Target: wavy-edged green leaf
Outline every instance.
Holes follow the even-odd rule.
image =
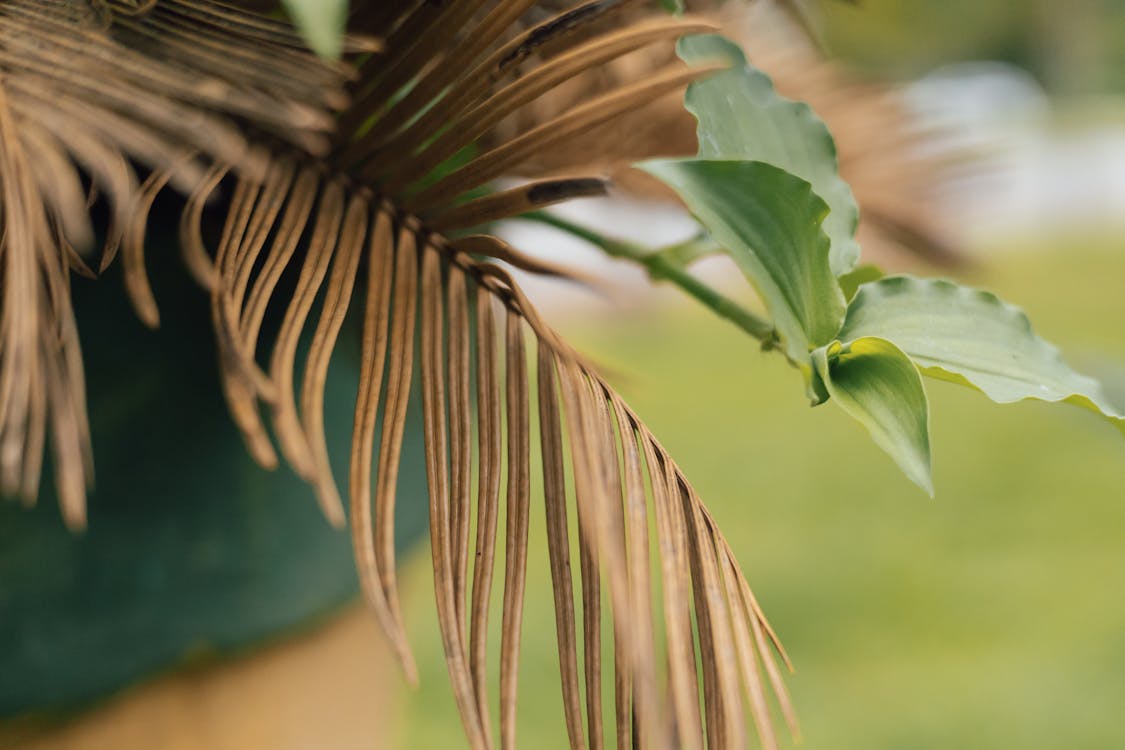
[[[1125,417],[1113,407],[1097,381],[1076,372],[1064,362],[1057,348],[1035,334],[1025,312],[990,293],[942,280],[926,280],[908,276],[895,276],[861,286],[849,308],[847,318],[839,337],[842,341],[874,335],[894,342],[929,376],[974,387],[999,404],[1031,399],[1071,403],[1102,413],[1125,433]]]
[[[673,188],[714,239],[724,247],[763,297],[787,356],[811,376],[808,358],[809,351],[832,341],[844,318],[846,303],[828,263],[829,241],[821,226],[829,207],[814,193],[809,183],[767,163],[744,161],[716,161],[691,159],[653,161],[638,165]]]
[[[282,0],[284,5],[294,23],[312,50],[323,57],[333,59],[340,58],[348,8],[348,0]]]
[[[932,496],[931,462],[928,401],[917,369],[905,353],[888,340],[864,336],[844,346],[837,342],[812,353],[816,369],[832,399],[847,413],[866,427],[876,444],[889,454],[910,479]]]
[[[838,176],[836,145],[826,126],[806,104],[787,99],[779,95],[766,74],[749,64],[738,45],[719,35],[696,35],[683,38],[677,46],[678,56],[691,65],[719,60],[729,62],[732,68],[691,84],[686,93],[685,106],[698,120],[699,157],[707,159],[742,159],[766,162],[811,182],[813,191],[827,203],[832,211],[824,221],[824,229],[831,241],[831,266],[834,274],[840,275],[851,270],[859,259],[859,247],[854,238],[858,220],[858,208],[850,187]]]

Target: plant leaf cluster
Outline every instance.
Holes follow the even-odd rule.
[[[653,161],[637,165],[673,188],[717,244],[736,263],[764,301],[782,353],[803,373],[813,405],[831,399],[867,428],[876,444],[888,452],[910,479],[932,495],[928,400],[919,374],[972,387],[1000,404],[1030,399],[1075,404],[1102,414],[1121,429],[1125,419],[1108,401],[1098,382],[1067,367],[1056,347],[1038,337],[1023,312],[991,294],[946,281],[901,276],[886,278],[872,266],[855,267],[860,255],[854,237],[859,212],[850,191],[835,172],[835,151],[830,134],[806,105],[784,99],[774,91],[766,75],[748,64],[735,44],[715,34],[681,39],[678,53],[693,64],[724,59],[731,68],[690,85],[684,104],[698,119],[699,153],[695,158]]]

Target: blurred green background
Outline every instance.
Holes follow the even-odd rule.
[[[856,3],[822,2],[824,36],[832,51],[879,77],[908,78],[924,74],[939,65],[960,60],[987,60],[1007,62],[1025,69],[1056,95],[1119,92],[1125,84],[1125,6],[1118,0],[921,0],[864,0]]]
[[[680,463],[713,511],[797,667],[789,680],[809,748],[930,748],[1125,748],[1125,596],[1125,443],[1113,428],[1080,410],[1031,403],[1000,407],[958,386],[927,381],[932,403],[937,498],[932,501],[910,484],[861,429],[837,410],[807,407],[792,372],[777,358],[762,354],[740,332],[685,303],[647,314],[563,325],[574,342],[623,376],[614,382]],[[1117,239],[1059,238],[1000,249],[966,278],[1026,307],[1042,334],[1062,343],[1075,364],[1105,364],[1098,352],[1122,356],[1125,262]],[[565,745],[541,497],[535,497],[518,730],[522,747],[553,748]],[[408,559],[409,623],[422,672],[422,688],[402,693],[396,748],[460,747],[461,729],[449,690],[434,616],[428,549],[419,549]]]

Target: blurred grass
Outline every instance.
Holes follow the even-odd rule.
[[[1125,747],[1125,597],[1125,445],[1113,429],[1077,409],[1030,404],[1000,407],[969,391],[927,381],[932,403],[937,499],[932,502],[912,486],[856,425],[831,405],[813,410],[805,406],[797,376],[776,357],[764,355],[735,329],[684,303],[658,313],[572,323],[563,329],[582,348],[621,374],[616,384],[680,463],[713,510],[798,669],[789,681],[802,721],[806,748],[1000,748],[1045,749]],[[1093,361],[1096,351],[1125,362],[1124,254],[1107,241],[1042,242],[991,258],[966,281],[991,288],[1028,309],[1042,334],[1062,344],[1072,362]],[[462,747],[464,742],[447,682],[434,620],[428,549],[418,549],[406,564],[407,616],[419,660],[423,686],[400,696],[396,747]],[[533,497],[531,552],[521,683],[520,747],[565,747],[540,494]]]

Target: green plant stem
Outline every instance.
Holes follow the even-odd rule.
[[[682,267],[673,263],[663,254],[636,244],[606,237],[586,227],[542,211],[524,213],[521,218],[544,224],[568,233],[594,245],[610,256],[626,259],[642,265],[653,280],[671,282],[718,315],[728,320],[767,346],[772,346],[776,339],[775,327],[768,321],[752,313],[733,300],[721,294],[690,274]]]

